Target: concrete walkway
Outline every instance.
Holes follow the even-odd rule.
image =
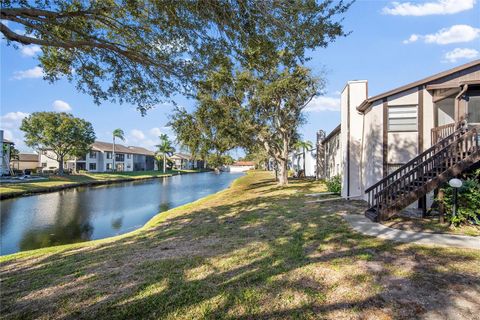
[[[353,229],[365,235],[373,236],[385,239],[399,242],[420,244],[423,245],[433,245],[445,247],[454,247],[461,248],[480,249],[480,237],[464,236],[460,235],[440,234],[421,232],[406,231],[390,228],[378,223],[373,222],[364,216],[357,214],[341,214]]]

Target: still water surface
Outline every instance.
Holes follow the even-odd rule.
[[[104,238],[132,231],[142,226],[156,214],[193,201],[226,188],[242,174],[228,173],[199,173],[193,174],[179,175],[165,178],[90,187],[81,187],[50,193],[4,200],[0,201],[1,211],[1,221],[0,230],[2,255],[37,248]]]

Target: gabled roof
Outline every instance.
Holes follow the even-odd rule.
[[[365,100],[357,107],[357,110],[363,112],[369,108],[371,104],[381,99],[400,93],[419,86],[424,85],[439,79],[446,77],[455,73],[461,71],[477,66],[480,66],[480,60],[475,60],[473,61],[454,68],[444,71],[423,79],[413,82],[397,88],[372,97]]]
[[[154,155],[154,152],[149,150],[142,147],[131,146],[127,147],[123,145],[115,143],[115,152],[118,153],[132,154],[149,155]],[[92,146],[92,150],[97,151],[109,152],[113,152],[113,143],[104,142],[100,141],[95,141]]]
[[[131,153],[135,154],[144,155],[154,156],[155,154],[156,153],[152,151],[142,147],[130,146],[128,146],[128,150],[129,149]]]
[[[18,154],[19,160],[17,161],[24,162],[38,162],[39,158],[39,155],[37,154],[30,154],[24,153],[20,153]]]

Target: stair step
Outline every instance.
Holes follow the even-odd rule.
[[[378,222],[379,218],[377,213],[375,209],[371,208],[365,211],[365,216],[369,219],[374,222]]]

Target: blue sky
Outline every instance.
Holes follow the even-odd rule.
[[[327,81],[324,95],[313,100],[306,112],[308,123],[300,129],[304,139],[315,141],[315,132],[320,129],[330,132],[340,122],[339,103],[339,94],[348,80],[365,79],[369,81],[369,95],[373,95],[480,58],[480,5],[478,0],[444,0],[406,1],[369,1],[357,0],[345,16],[344,27],[352,34],[333,43],[327,48],[315,50],[309,53],[312,58],[308,65],[316,75],[323,75]],[[77,92],[73,84],[63,80],[50,84],[41,78],[42,73],[35,56],[39,50],[34,46],[22,47],[18,50],[7,46],[3,39],[0,44],[1,80],[1,118],[0,127],[4,130],[6,138],[12,139],[21,151],[31,151],[24,145],[22,133],[18,128],[22,118],[35,111],[67,111],[92,123],[99,140],[110,141],[112,131],[116,128],[123,128],[127,137],[125,144],[153,147],[160,132],[172,134],[166,126],[172,106],[162,105],[152,110],[143,118],[134,106],[105,103],[99,106],[95,105],[91,97]],[[190,109],[195,103],[179,96],[176,103]]]

